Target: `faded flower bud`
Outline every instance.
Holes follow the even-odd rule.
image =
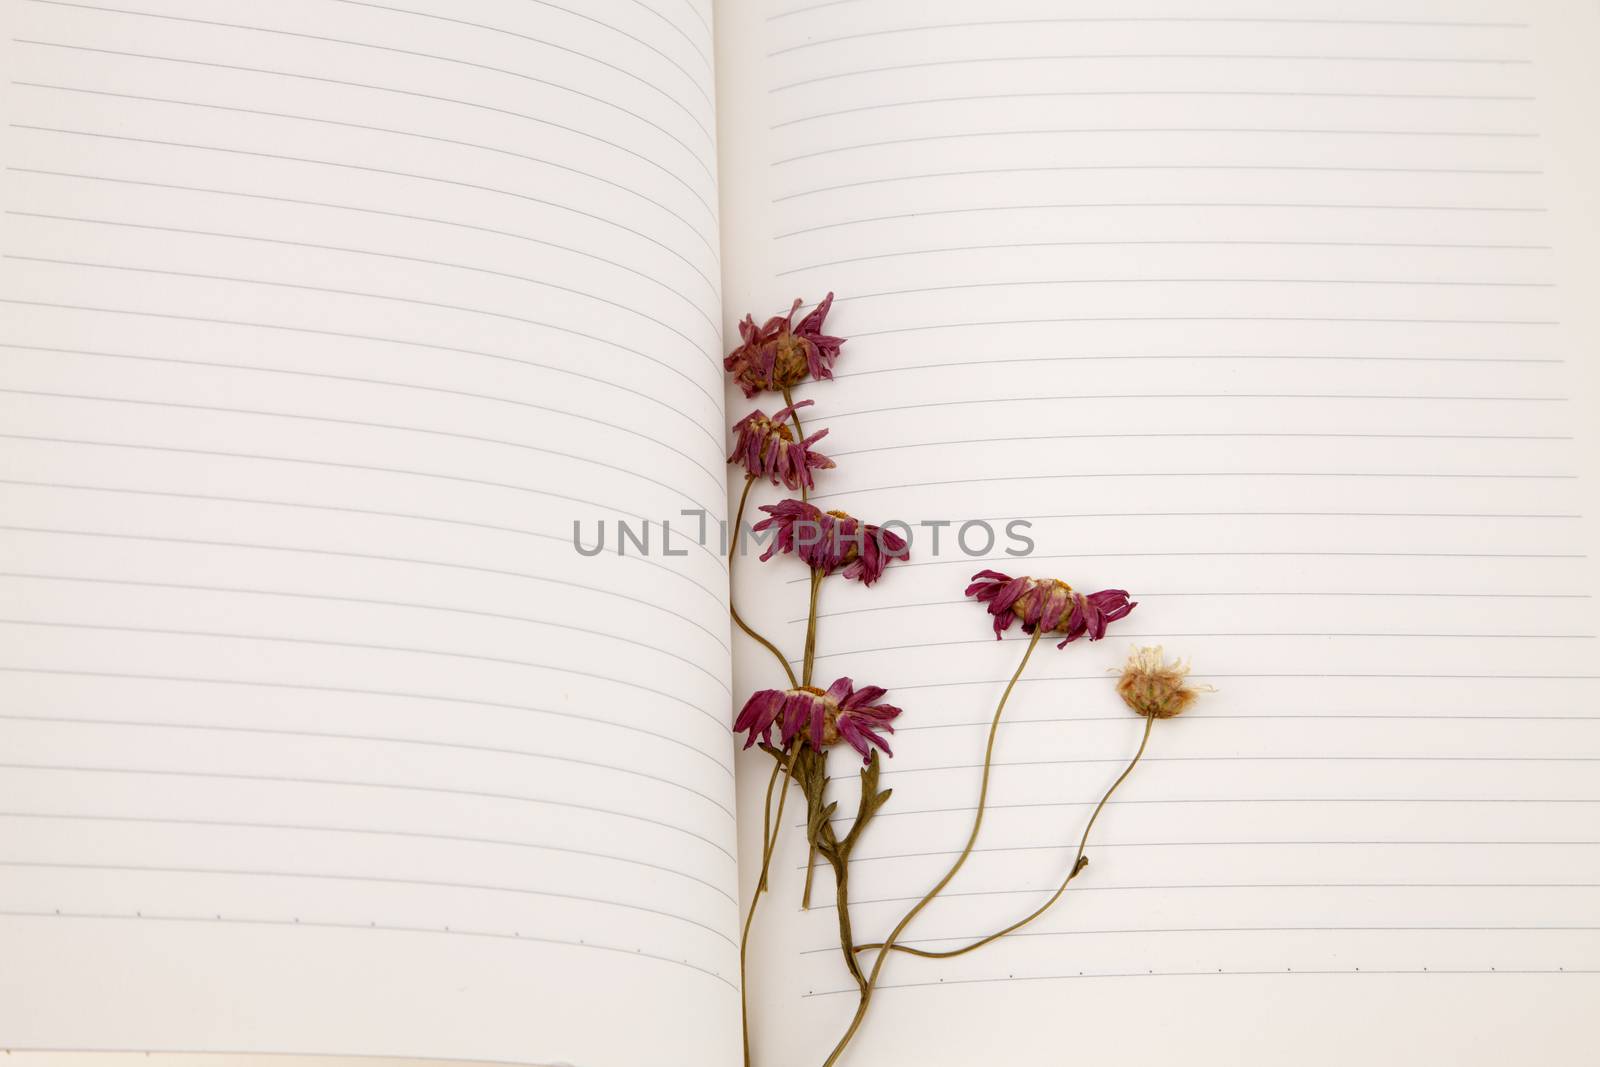
[[[1134,648],[1117,683],[1117,692],[1130,709],[1142,716],[1164,719],[1179,715],[1191,704],[1200,691],[1213,691],[1211,686],[1187,686],[1185,681],[1190,669],[1187,663],[1180,660],[1165,662],[1161,646]]]
[[[725,358],[724,365],[748,398],[762,391],[784,391],[807,379],[826,380],[832,378],[832,367],[846,339],[822,333],[823,324],[833,301],[832,292],[796,325],[792,318],[803,303],[797,299],[787,314],[775,316],[758,326],[748,314],[739,324],[741,344]]]

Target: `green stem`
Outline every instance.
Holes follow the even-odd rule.
[[[733,564],[736,555],[742,522],[749,494],[755,478],[749,475],[746,480],[734,520],[730,541],[728,560],[729,584],[729,610],[732,618],[742,631],[772,653],[782,667],[792,689],[799,684],[786,658],[777,647],[747,624],[737,610],[733,602],[733,584],[732,580]]]
[[[814,664],[817,633],[817,621],[818,599],[824,572],[815,570],[811,573],[810,596],[801,685],[811,686]]]
[[[866,979],[856,958],[857,950],[854,945],[849,906],[847,873],[848,869],[847,859],[834,863],[836,882],[836,904],[838,915],[841,948],[845,957],[847,968],[863,994],[867,991]]]
[[[795,429],[797,441],[804,441],[804,433],[797,411],[792,410],[794,402],[788,387],[783,387],[782,394],[786,406],[791,408],[791,418]],[[808,501],[808,492],[803,482],[800,487],[801,501]]]
[[[746,985],[746,961],[749,938],[758,903],[767,886],[768,874],[777,839],[776,829],[781,826],[782,814],[794,758],[792,752],[786,765],[776,760],[767,786],[763,817],[763,862],[743,926],[739,950],[741,986],[741,1019],[743,1035],[744,1061],[746,1067],[750,1067],[751,1059]],[[775,816],[770,819],[773,790],[780,770],[784,770],[784,780]]]
[[[849,1026],[823,1067],[830,1067],[837,1062],[863,1021],[882,968],[898,938],[924,907],[949,885],[970,855],[979,836],[985,809],[995,743],[1004,709],[1013,690],[1025,669],[1043,631],[1037,627],[1017,668],[1003,692],[995,711],[989,732],[982,771],[979,796],[973,823],[967,842],[945,875],[904,915],[884,941],[862,990],[857,1010]]]
[[[1104,794],[1094,809],[1082,834],[1073,863],[1062,883],[1055,892],[1044,904],[1022,919],[960,948],[942,951],[923,950],[897,944],[888,947],[892,950],[927,958],[953,958],[982,947],[1027,925],[1048,911],[1062,896],[1071,882],[1087,865],[1085,854],[1086,844],[1097,818],[1113,794],[1131,774],[1145,752],[1155,717],[1145,716],[1146,722],[1138,750],[1129,764]],[[858,952],[885,947],[880,944],[858,945]]]

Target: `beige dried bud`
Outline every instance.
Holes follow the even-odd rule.
[[[1190,668],[1186,662],[1179,660],[1165,661],[1162,646],[1134,648],[1116,686],[1118,693],[1129,708],[1142,716],[1164,719],[1173,717],[1183,712],[1201,691],[1214,691],[1212,686],[1191,686],[1184,684]]]

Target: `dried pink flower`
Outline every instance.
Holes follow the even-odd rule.
[[[728,462],[742,466],[752,477],[768,478],[774,484],[781,483],[791,490],[814,488],[813,470],[834,468],[834,462],[826,456],[811,450],[811,446],[827,434],[825,428],[798,441],[786,422],[795,410],[813,404],[809,399],[784,408],[770,417],[758,409],[733,425],[737,440]]]
[[[1076,592],[1067,583],[1054,579],[1038,579],[1026,576],[1014,578],[994,570],[984,570],[975,575],[965,594],[987,603],[997,640],[1018,618],[1023,622],[1023,632],[1031,634],[1037,630],[1066,635],[1059,648],[1085,635],[1092,641],[1104,637],[1108,624],[1127,616],[1137,604],[1128,600],[1127,590],[1114,589],[1085,594]]]
[[[903,538],[879,526],[865,523],[841,511],[824,511],[809,503],[792,498],[760,508],[770,516],[751,527],[754,532],[776,530],[773,542],[760,558],[765,562],[776,552],[794,553],[811,568],[824,574],[841,573],[845,578],[859,580],[869,586],[877,580],[891,561],[909,559],[909,545]]]
[[[797,298],[787,314],[774,316],[758,328],[749,314],[739,325],[742,344],[725,358],[724,364],[748,398],[764,390],[781,391],[799,384],[808,376],[820,380],[832,379],[832,365],[846,339],[821,333],[823,324],[835,295],[831,292],[797,325],[793,324],[793,316],[803,303]]]
[[[892,752],[882,733],[893,733],[892,721],[902,713],[899,707],[878,702],[887,690],[873,685],[856,690],[850,677],[837,679],[826,691],[810,686],[781,690],[762,690],[751,696],[735,720],[734,732],[749,732],[744,747],[749,748],[759,740],[771,745],[771,731],[778,728],[781,748],[786,752],[798,738],[808,741],[818,752],[843,740],[869,761],[874,746],[890,756]]]

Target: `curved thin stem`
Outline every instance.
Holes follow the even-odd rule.
[[[1137,752],[1124,770],[1103,795],[1090,816],[1079,843],[1076,855],[1067,875],[1055,893],[1041,906],[1025,917],[995,932],[957,949],[941,951],[924,950],[897,944],[889,946],[891,950],[926,958],[949,958],[959,956],[982,947],[1027,925],[1048,911],[1062,896],[1071,882],[1086,867],[1085,852],[1087,841],[1097,818],[1113,794],[1131,774],[1145,752],[1155,718],[1147,715],[1144,730]],[[858,945],[858,951],[882,948],[881,944]]]
[[[794,402],[788,387],[783,387],[782,393],[786,406],[791,409],[791,417],[796,433],[796,441],[803,441],[805,437],[798,413],[793,410]],[[801,501],[808,501],[808,492],[803,482],[800,486]]]
[[[802,677],[801,685],[811,685],[814,665],[817,633],[817,615],[819,591],[825,574],[821,571],[812,570],[811,577],[807,629],[804,650]]]
[[[949,885],[970,855],[980,834],[992,766],[993,755],[998,729],[1006,704],[1042,635],[1042,630],[1036,628],[1021,660],[998,702],[989,731],[982,772],[978,802],[971,831],[964,847],[945,875],[900,920],[883,943],[862,991],[857,1010],[848,1028],[823,1067],[835,1064],[859,1028],[870,1002],[871,996],[883,966],[900,935],[923,908]]]
[[[773,770],[766,788],[763,818],[763,858],[762,865],[743,926],[739,949],[741,986],[741,1019],[743,1035],[744,1062],[747,1067],[751,1064],[745,968],[750,933],[759,900],[767,888],[767,879],[777,839],[776,829],[781,826],[782,813],[794,762],[794,756],[792,752],[786,764],[775,759]],[[780,769],[785,773],[776,813],[772,818],[771,802]]]
[[[734,520],[730,541],[728,559],[729,585],[729,610],[732,618],[742,631],[772,653],[782,667],[792,688],[799,685],[786,658],[777,647],[747,624],[737,611],[733,601],[732,569],[737,550],[743,516],[754,477],[747,476]]]

